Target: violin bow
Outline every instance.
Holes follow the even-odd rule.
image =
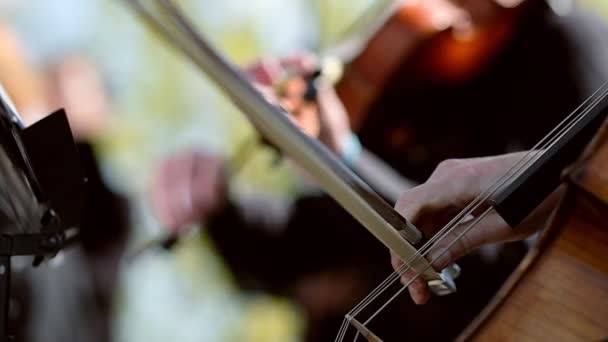
[[[306,135],[288,119],[285,111],[267,101],[247,80],[245,76],[235,68],[206,41],[171,0],[125,0],[150,27],[154,29],[169,43],[182,52],[225,93],[248,118],[254,127],[285,154],[295,160],[299,165],[316,179],[320,186],[382,243],[404,260],[404,264],[390,276],[348,313],[336,338],[338,342],[345,339],[349,327],[355,327],[355,341],[360,336],[370,341],[382,341],[366,327],[374,318],[415,280],[421,278],[427,281],[432,292],[440,295],[455,292],[453,279],[457,274],[457,268],[448,268],[438,273],[430,266],[490,213],[494,210],[514,228],[525,213],[521,209],[522,197],[534,192],[520,190],[535,190],[539,193],[551,193],[552,187],[551,182],[542,182],[540,186],[531,181],[539,172],[545,176],[556,171],[561,172],[562,168],[553,166],[569,162],[561,157],[563,153],[576,155],[576,146],[595,124],[605,117],[604,107],[608,106],[608,82],[604,85],[568,116],[486,190],[470,203],[436,234],[417,250],[412,246],[421,240],[421,232],[385,202],[323,145]],[[378,302],[382,303],[365,319],[359,319],[363,310]],[[428,261],[429,253],[435,247],[441,248],[439,255]],[[406,272],[413,272],[403,286],[398,282]],[[534,202],[526,201],[525,210],[531,211],[534,207]],[[447,246],[440,246],[440,242],[447,242]],[[380,296],[391,296],[386,299]]]
[[[405,261],[413,258],[417,255],[417,249],[412,245],[421,241],[422,235],[418,229],[399,214],[341,161],[325,146],[303,133],[288,117],[288,113],[278,106],[270,103],[249,81],[243,73],[216,50],[192,24],[177,5],[170,0],[124,0],[148,26],[158,33],[165,41],[180,51],[218,86],[224,93],[242,112],[262,135],[316,179],[319,185],[351,215],[361,223],[371,234]],[[438,295],[444,295],[455,291],[454,283],[448,272],[437,273],[424,258],[418,258],[411,268],[420,272],[433,292]]]
[[[348,27],[341,31],[336,38],[329,42],[322,41],[316,49],[316,55],[320,57],[320,72],[332,79],[340,77],[342,65],[356,56],[365,47],[365,43],[388,17],[393,9],[399,4],[400,0],[383,0],[374,3],[354,20]],[[197,47],[188,38],[182,39],[180,32],[175,31],[168,26],[164,26],[161,18],[166,13],[145,10],[151,8],[155,4],[147,4],[144,0],[133,1],[127,0],[140,15],[162,36],[179,50],[184,51],[196,51]],[[167,236],[152,239],[137,247],[126,258],[128,263],[138,259],[142,255],[151,250],[156,249],[168,250],[172,248],[179,242],[181,233],[172,233]],[[252,149],[256,144],[255,137],[249,136],[239,143],[231,159],[230,175],[237,175],[254,155]],[[396,173],[393,168],[384,170],[388,179],[396,179],[388,176]],[[320,1],[319,7],[326,7],[329,2],[325,1]],[[275,166],[278,161],[278,157],[274,161]],[[394,185],[393,181],[385,184]],[[320,12],[327,8],[319,8]],[[371,163],[376,167],[380,167],[375,163]],[[328,76],[326,70],[331,70]]]

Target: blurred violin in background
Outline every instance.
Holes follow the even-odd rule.
[[[568,33],[553,29],[558,19],[544,1],[511,2],[488,0],[457,2],[439,1],[399,3],[391,8],[362,39],[352,58],[338,53],[319,53],[319,58],[303,56],[260,63],[248,71],[254,81],[262,84],[275,105],[279,104],[292,114],[305,132],[323,141],[322,97],[332,79],[344,105],[349,125],[369,150],[402,176],[421,181],[427,178],[440,160],[501,153],[538,140],[534,135],[549,130],[551,124],[580,102],[582,83],[576,68]],[[294,205],[294,211],[280,227],[285,229],[283,235],[266,239],[258,232],[251,233],[257,240],[238,235],[247,244],[238,244],[234,231],[251,234],[247,221],[235,219],[237,210],[214,213],[205,226],[235,271],[247,278],[256,273],[256,289],[262,279],[268,283],[268,288],[297,289],[304,274],[316,281],[327,270],[334,273],[346,269],[357,269],[357,278],[348,279],[344,284],[365,284],[386,262],[386,251],[364,237],[357,242],[358,223],[336,217],[342,211],[331,201],[323,202],[316,194]],[[384,336],[405,336],[411,339],[432,339],[445,340],[454,338],[484,306],[523,256],[525,249],[512,244],[507,253],[497,252],[491,257],[471,255],[461,261],[468,276],[459,280],[459,292],[444,301],[432,303],[428,310],[414,309],[406,303],[393,306],[392,312],[377,322]],[[158,9],[143,3],[135,7],[146,21],[173,45],[183,51],[244,107],[233,80],[240,79],[238,72],[221,74],[212,50],[168,1],[158,1]],[[300,302],[310,313],[309,341],[326,340],[325,336],[330,319],[352,307],[349,302],[360,293],[320,309],[308,299]],[[271,275],[282,278],[277,281],[258,271],[258,265],[264,265],[264,272],[270,269],[275,255],[292,255],[291,269],[297,271],[290,274],[282,274],[282,262]],[[395,131],[403,136],[412,132],[416,134],[405,143],[394,143],[393,135]],[[342,70],[326,57],[336,56],[347,65]],[[398,329],[389,333],[387,319],[399,320]],[[324,290],[316,286],[305,286],[336,298],[333,290]],[[271,258],[251,259],[260,250],[265,250]],[[304,240],[311,236],[315,249],[312,254]],[[278,110],[273,122],[284,122],[283,112]],[[253,106],[241,109],[247,114],[260,112]],[[440,329],[433,327],[436,321],[450,322]],[[297,131],[287,130],[291,136],[302,137]],[[350,251],[338,250],[337,245],[350,247]],[[247,95],[258,98],[253,90],[249,88]],[[276,135],[284,134],[287,128],[281,127]],[[248,279],[243,279],[244,288],[251,285]],[[248,246],[254,246],[251,253],[244,252]],[[330,232],[336,234],[336,239],[327,238]],[[165,11],[175,13],[167,19]],[[277,127],[265,123],[259,127]],[[182,37],[195,35],[190,41]],[[158,11],[146,11],[149,6]],[[295,143],[287,147],[303,146]],[[360,176],[370,184],[368,177]]]
[[[460,1],[440,0],[397,1],[380,15],[379,23],[366,28],[363,33],[351,37],[337,47],[332,49],[336,54],[326,53],[330,63],[320,63],[319,69],[301,77],[310,82],[321,76],[328,74],[348,114],[351,128],[357,133],[365,122],[372,104],[382,99],[382,94],[386,87],[404,68],[408,69],[409,83],[444,83],[453,84],[466,81],[478,74],[500,51],[515,32],[519,15],[529,4],[522,0],[468,0]],[[303,98],[310,97],[311,89],[301,86],[297,73],[288,73],[288,80],[279,82],[292,90],[281,90],[279,94],[289,93],[292,98],[296,87]],[[336,59],[345,64],[343,71],[336,71]],[[315,130],[306,126],[306,122],[301,122],[305,131],[314,132]],[[307,119],[309,123],[316,120]]]
[[[437,0],[415,1],[399,1],[389,17],[367,42],[364,49],[349,63],[342,78],[336,87],[338,93],[348,111],[352,127],[356,132],[364,123],[370,106],[379,99],[384,89],[399,70],[405,66],[411,71],[411,81],[419,82],[463,82],[478,74],[514,33],[519,12],[527,5],[521,1],[470,0],[462,1]]]

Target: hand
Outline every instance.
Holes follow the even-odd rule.
[[[151,194],[153,209],[161,223],[173,231],[178,231],[187,225],[204,221],[220,209],[225,202],[227,185],[224,161],[216,156],[196,150],[185,150],[174,155],[162,162],[154,177]]]
[[[491,186],[505,173],[523,157],[525,153],[515,153],[502,156],[456,160],[447,160],[441,163],[425,183],[403,194],[396,205],[396,210],[413,223],[428,237],[432,236],[479,195]],[[426,259],[431,260],[437,259],[432,265],[437,271],[442,269],[473,250],[485,244],[523,239],[542,227],[548,216],[555,207],[561,191],[558,190],[541,204],[517,229],[513,229],[494,211],[481,220],[476,226],[465,234],[446,252],[440,256],[443,251],[469,224],[464,223],[456,227],[452,233],[432,248]],[[431,296],[425,281],[419,278],[409,286],[409,293],[416,304],[425,304]],[[403,265],[403,261],[392,253],[392,265],[396,269]],[[411,279],[412,273],[406,272],[400,281],[405,284]]]
[[[319,139],[337,154],[342,155],[346,144],[351,135],[350,125],[346,111],[332,86],[327,82],[321,81],[318,87],[316,104],[306,101],[304,96],[307,90],[307,84],[304,77],[312,74],[319,66],[319,61],[311,54],[297,54],[286,58],[280,59],[268,58],[260,61],[247,68],[246,71],[261,92],[272,102],[278,103],[287,111],[291,113],[296,124],[311,137]]]

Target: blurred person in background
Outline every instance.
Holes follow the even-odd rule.
[[[80,244],[76,247],[63,252],[63,261],[56,266],[44,266],[30,272],[32,304],[29,318],[28,341],[111,341],[111,317],[121,260],[129,232],[129,209],[127,199],[109,188],[104,181],[95,152],[94,142],[106,130],[111,109],[106,87],[94,62],[86,56],[75,54],[67,54],[47,68],[48,86],[48,109],[65,108],[81,159],[81,163],[86,179],[86,192],[80,227]]]
[[[469,15],[472,22],[509,22],[509,27],[492,57],[478,72],[459,82],[440,82],[420,79],[414,67],[415,61],[403,66],[371,107],[368,118],[356,133],[363,146],[406,179],[422,183],[443,159],[498,154],[530,147],[608,79],[606,28],[599,18],[578,8],[572,2],[531,0],[519,1],[468,0],[454,2]],[[263,198],[263,194],[251,199],[231,199],[226,192],[230,166],[221,158],[200,150],[193,149],[179,152],[162,163],[154,184],[153,201],[159,217],[170,229],[178,229],[190,223],[203,222],[244,287],[269,290],[290,296],[303,306],[309,318],[308,341],[332,339],[345,313],[390,272],[387,251],[328,197],[319,193],[304,195],[287,211],[273,212],[272,199]],[[490,263],[479,254],[470,255],[461,261],[465,273],[460,280],[458,294],[433,301],[423,308],[415,308],[405,302],[390,307],[376,323],[376,328],[389,338],[397,339],[407,333],[408,338],[451,339],[475,316],[522,257],[526,249],[520,244],[514,244]],[[341,155],[356,172],[366,168],[365,149],[353,156],[347,146],[353,145],[354,133],[349,131],[331,89],[320,91],[318,106],[312,108],[283,101],[282,105],[307,122],[312,109],[318,111],[321,119],[312,125],[312,133]],[[255,75],[255,81],[268,84],[276,81],[272,74],[285,66],[277,61],[262,63]],[[506,9],[516,5],[522,6],[514,18]],[[442,329],[429,329],[436,321],[447,322]],[[328,131],[340,134],[321,134]]]
[[[32,261],[21,256],[14,263],[20,272],[16,272],[12,283],[11,324],[16,341],[66,342],[71,341],[109,341],[111,336],[110,319],[111,307],[118,274],[118,267],[128,232],[128,207],[125,199],[106,186],[95,157],[93,142],[104,131],[110,109],[110,105],[105,86],[94,63],[85,56],[67,55],[42,73],[32,64],[27,50],[8,26],[0,23],[0,81],[6,88],[27,125],[32,124],[58,108],[65,108],[77,144],[87,181],[85,202],[80,229],[81,235],[81,245],[62,252],[57,258],[32,270],[28,268]]]
[[[294,104],[286,94],[277,96],[277,101],[293,113],[300,125],[308,124],[307,133],[322,140],[369,182],[365,170],[380,170],[389,165],[399,176],[385,170],[379,176],[394,179],[400,192],[415,182],[424,182],[441,160],[498,154],[530,147],[608,79],[608,30],[600,18],[568,1],[518,1],[468,0],[454,2],[469,15],[472,22],[510,23],[488,62],[464,80],[440,82],[435,79],[423,79],[416,73],[422,62],[414,56],[403,65],[370,108],[365,122],[357,132],[350,132],[347,116],[332,89],[323,86],[314,105],[306,101]],[[200,149],[190,149],[177,152],[162,162],[153,185],[152,200],[159,219],[169,228],[177,230],[191,223],[203,223],[244,288],[270,290],[293,298],[306,310],[309,327],[307,341],[333,340],[345,313],[391,271],[386,250],[328,196],[315,191],[300,197],[288,210],[263,194],[244,199],[231,198],[227,194],[230,164],[223,158]],[[452,339],[483,307],[526,252],[523,244],[515,243],[492,258],[477,253],[460,260],[465,273],[459,280],[459,292],[419,308],[405,303],[390,306],[376,323],[376,328],[390,339]],[[252,69],[253,82],[272,85],[286,68],[309,72],[315,58],[301,57],[265,60]],[[394,195],[376,187],[382,196],[394,201]],[[446,322],[441,329],[430,329],[436,321]],[[520,4],[522,10],[513,12],[506,9]]]
[[[46,109],[46,86],[43,75],[30,64],[28,52],[19,38],[7,23],[0,21],[0,82],[10,96],[18,111],[24,116],[33,115]],[[25,311],[29,303],[29,299],[27,285],[22,272],[14,272],[11,284],[11,307],[10,324],[14,330],[10,332],[20,338],[24,337],[28,311]],[[12,268],[16,268],[19,258],[15,258]],[[30,260],[25,263],[29,264]]]
[[[23,116],[35,115],[46,110],[47,96],[47,92],[45,80],[43,74],[33,66],[29,59],[30,57],[27,50],[19,38],[7,23],[0,21],[0,81],[8,93],[16,107]]]

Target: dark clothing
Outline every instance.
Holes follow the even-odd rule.
[[[109,188],[104,181],[92,146],[84,141],[77,144],[81,163],[87,179],[84,205],[80,226],[80,244],[61,251],[63,261],[52,265],[53,262],[46,262],[34,269],[22,266],[31,264],[30,258],[20,258],[21,272],[15,272],[16,277],[13,282],[14,290],[12,294],[20,305],[19,322],[24,331],[15,333],[15,341],[73,342],[77,341],[102,342],[111,340],[111,316],[114,293],[117,281],[120,262],[129,231],[129,207],[126,199]]]
[[[373,107],[368,119],[359,135],[363,145],[407,178],[423,182],[442,159],[501,154],[518,149],[530,148],[596,89],[608,79],[608,31],[597,17],[577,10],[564,17],[557,16],[540,2],[539,8],[530,11],[514,37],[484,71],[465,84],[445,85],[428,83],[421,85],[411,78],[412,70],[404,68]],[[230,205],[208,224],[209,232],[244,288],[268,289],[290,295],[294,284],[304,275],[333,269],[356,267],[371,289],[391,273],[388,251],[328,196],[315,194],[298,198],[282,227],[282,234],[268,233],[267,226],[244,214],[236,205]],[[386,340],[438,340],[451,339],[473,318],[502,283],[526,251],[521,244],[514,244],[495,265],[486,265],[474,254],[460,261],[464,273],[458,281],[459,293],[448,297],[433,299],[428,306],[415,308],[405,299],[389,307],[374,323]],[[308,340],[329,340],[334,338],[342,318],[336,314],[336,318],[314,323]],[[247,210],[267,211],[263,204]],[[442,329],[420,329],[440,324]],[[408,139],[389,139],[406,135]]]

